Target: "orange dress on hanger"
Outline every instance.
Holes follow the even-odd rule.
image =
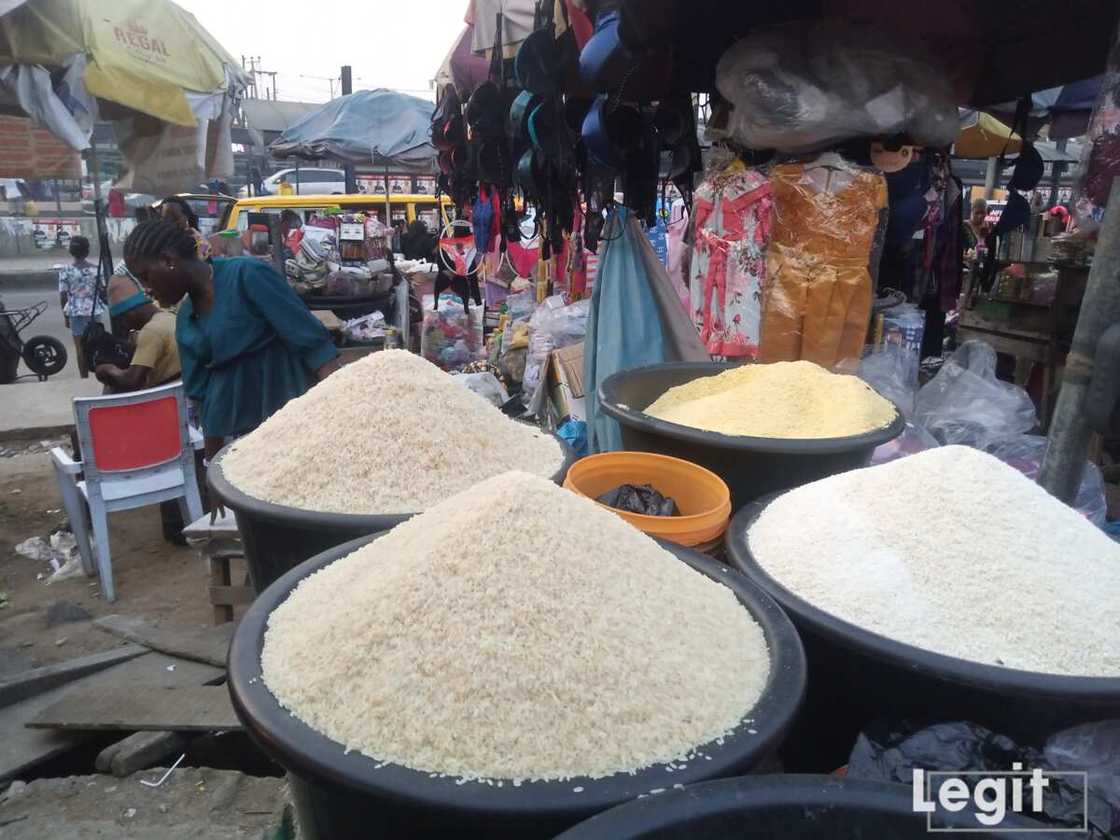
[[[888,205],[886,179],[876,171],[853,167],[836,170],[799,163],[775,166],[771,173],[774,207],[774,226],[768,254],[768,279],[764,290],[760,354],[762,362],[810,360],[830,370],[846,360],[858,361],[862,353],[871,313],[873,293],[869,261],[882,210]],[[819,175],[826,174],[825,185],[818,183]]]

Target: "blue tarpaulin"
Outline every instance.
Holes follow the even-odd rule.
[[[348,162],[428,172],[434,171],[436,155],[429,136],[431,118],[435,107],[432,102],[386,89],[358,91],[328,102],[289,127],[268,149],[275,158],[298,157],[311,160],[334,158]]]

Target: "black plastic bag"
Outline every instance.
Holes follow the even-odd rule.
[[[1018,761],[1024,768],[1057,771],[1085,771],[1089,773],[1089,795],[1086,803],[1082,785],[1070,777],[1050,777],[1050,786],[1044,801],[1044,813],[1027,815],[1053,827],[1071,828],[1085,826],[1087,806],[1089,831],[1075,836],[1100,840],[1120,835],[1120,720],[1109,720],[1060,731],[1048,739],[1044,750],[1018,744],[1010,738],[973,723],[963,721],[943,723],[919,729],[905,722],[893,727],[877,721],[860,734],[849,758],[847,777],[911,784],[915,767],[929,771],[1007,771]]]
[[[648,484],[644,485],[623,484],[599,496],[597,501],[607,506],[637,514],[656,516],[676,516],[680,515],[674,499],[665,496]]]

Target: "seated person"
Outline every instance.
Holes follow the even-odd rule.
[[[303,234],[302,228],[303,222],[298,213],[290,209],[284,209],[280,216],[280,226],[281,238],[284,245],[284,259],[291,259],[298,253]]]
[[[110,311],[113,317],[118,318],[135,334],[135,350],[127,369],[111,363],[98,364],[94,374],[113,393],[123,393],[166,384],[181,378],[181,371],[175,334],[175,316],[170,312],[158,308],[144,292],[138,291],[123,276],[115,275],[109,286]]]

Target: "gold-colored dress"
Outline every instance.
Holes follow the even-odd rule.
[[[808,175],[806,163],[776,165],[771,174],[774,203],[774,227],[768,254],[768,280],[764,290],[760,354],[762,362],[809,360],[831,370],[841,361],[860,359],[871,313],[873,290],[868,264],[882,210],[888,205],[886,180],[878,172],[861,169],[855,172],[828,173],[831,178],[844,178],[834,188],[822,188]]]

